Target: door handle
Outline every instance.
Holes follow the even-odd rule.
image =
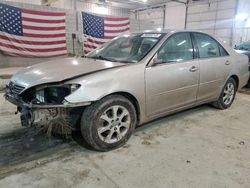
[[[192,66],[189,70],[190,72],[194,72],[198,71],[199,68],[195,66]]]
[[[225,65],[230,65],[231,64],[230,61],[227,60],[225,63]]]

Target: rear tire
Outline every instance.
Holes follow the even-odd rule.
[[[248,88],[250,88],[250,77],[246,86]]]
[[[224,110],[225,109],[229,108],[232,104],[235,98],[236,93],[237,89],[237,85],[235,80],[233,78],[229,78],[227,82],[223,88],[223,89],[219,98],[217,101],[213,103],[213,107],[214,105],[216,108]]]
[[[120,95],[110,95],[100,100],[85,108],[82,116],[81,123],[81,131],[84,138],[87,143],[94,149],[100,151],[107,151],[115,149],[120,147],[125,144],[132,134],[132,133],[135,128],[137,120],[135,107],[133,105],[128,99]]]

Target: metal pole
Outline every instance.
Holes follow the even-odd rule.
[[[234,16],[233,22],[233,26],[231,32],[231,44],[232,48],[234,44],[235,46],[235,38],[234,40],[235,36],[236,28],[235,18],[238,13],[239,0],[236,0],[236,4]]]
[[[186,8],[185,17],[185,24],[184,29],[187,29],[187,21],[188,11],[188,7],[190,0],[186,0],[188,1],[185,3]]]
[[[163,29],[162,27],[163,31],[165,28],[166,14],[166,5],[164,5],[163,8]]]
[[[77,4],[76,0],[72,0],[73,6],[73,10],[75,11],[76,15],[76,31],[78,31],[78,15],[77,8]]]
[[[77,1],[76,3],[77,0],[72,0],[72,3],[73,9],[75,13],[75,20],[76,22],[75,31],[76,32],[72,33],[73,47],[73,54],[76,55],[76,51],[75,53],[76,49],[75,51],[75,46],[77,46],[77,42],[75,45],[76,35],[77,34],[79,34],[78,19],[77,5]]]

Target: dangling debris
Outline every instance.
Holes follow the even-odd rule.
[[[54,119],[49,122],[48,126],[45,126],[45,130],[47,135],[49,139],[51,138],[52,134],[63,136],[64,138],[68,138],[69,134],[70,136],[72,132],[72,129],[68,122],[65,119],[61,118],[56,118],[58,119]]]

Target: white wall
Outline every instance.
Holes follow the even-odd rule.
[[[76,1],[76,10],[80,10],[88,12],[100,14],[102,12],[96,12],[97,7],[98,7],[96,3],[92,1],[93,2],[89,1],[84,2],[82,1]],[[108,10],[107,15],[118,16],[127,16],[129,15],[129,11],[128,9],[115,7],[107,6]],[[74,5],[73,1],[75,0],[59,0],[54,3],[51,4],[52,7],[67,9],[74,9]]]
[[[235,21],[234,38],[233,43],[234,45],[238,45],[243,42],[248,41],[250,40],[250,5],[250,1],[248,0],[239,0],[238,4],[237,15]]]
[[[184,4],[182,4],[174,2],[171,2],[166,4],[166,8],[165,25],[165,29],[184,29],[185,25],[185,21],[186,7]]]
[[[174,2],[170,2],[165,4],[166,6],[165,11],[166,9],[165,18],[165,24],[164,21],[164,9],[163,7],[159,8],[155,8],[131,13],[131,18],[132,20],[133,18],[135,23],[139,24],[138,29],[139,27],[140,31],[147,30],[155,30],[158,28],[163,28],[164,25],[166,27],[163,29],[184,29],[185,23],[185,13],[186,9],[184,4]]]
[[[237,0],[205,0],[197,2],[193,1],[188,5],[187,20],[187,29],[192,30],[201,30],[210,34],[214,35],[222,40],[227,42],[230,45],[232,45],[233,41],[232,39],[234,35],[234,19],[236,14],[237,6]],[[186,8],[185,4],[174,2],[166,3],[166,9],[165,22],[163,25],[163,8],[144,10],[136,13],[132,13],[132,18],[135,19],[135,23],[143,25],[138,27],[136,29],[140,28],[140,30],[156,29],[163,26],[165,23],[165,29],[175,29],[177,30],[185,28],[185,24]],[[250,4],[250,0],[238,0],[241,1],[245,1],[242,6],[245,4]],[[245,8],[246,11],[250,10],[249,8]],[[250,25],[250,19],[249,22]]]
[[[8,4],[13,6],[30,9],[39,10],[46,11],[44,10],[57,11],[65,11],[66,13],[66,33],[67,47],[68,53],[73,53],[73,46],[72,33],[76,33],[78,39],[82,32],[79,12],[84,11],[93,12],[94,8],[95,8],[93,3],[78,3],[77,6],[77,11],[72,10],[71,3],[72,0],[61,0],[61,4],[62,2],[64,7],[65,6],[67,5],[67,9],[57,8],[53,7],[54,5],[52,7],[42,6],[37,6],[41,4],[34,4],[39,2],[38,1],[32,0],[33,3],[27,4],[22,2],[31,2],[31,0],[28,1],[24,0],[12,0],[4,1],[0,0],[0,2]],[[19,66],[26,66],[45,61],[48,59],[19,58],[15,58],[7,56],[1,55],[1,52],[0,55],[0,67]],[[129,15],[129,10],[125,9],[124,9],[109,7],[109,12],[107,13],[114,16],[118,16],[122,17],[124,16],[128,17]],[[79,55],[83,54],[82,53],[82,45],[79,41],[75,41],[75,53]]]
[[[210,34],[212,34],[221,39],[227,42],[231,45],[232,43],[234,20],[234,18],[236,13],[237,1],[235,0],[213,0],[215,1],[195,2],[191,3],[188,7],[187,24],[187,29],[197,30],[201,30]]]
[[[24,3],[36,5],[41,5],[41,0],[4,0],[6,1],[13,2]]]
[[[158,28],[162,28],[163,24],[163,8],[154,8],[156,9],[151,9],[143,11],[139,11],[134,15],[136,20],[139,26],[139,30],[141,31],[146,30],[156,30]]]

